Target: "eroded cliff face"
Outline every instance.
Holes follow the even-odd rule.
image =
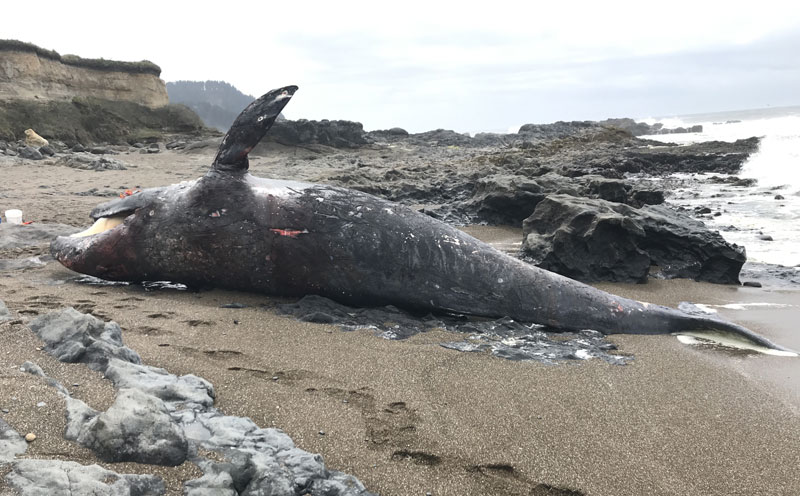
[[[0,100],[68,101],[75,97],[91,97],[114,101],[132,102],[152,108],[163,107],[169,103],[165,84],[156,74],[93,69],[71,65],[26,51],[0,50]]]

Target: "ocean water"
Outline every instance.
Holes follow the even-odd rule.
[[[660,122],[670,128],[703,124],[703,133],[644,136],[654,140],[684,144],[711,140],[728,141],[755,136],[762,137],[759,148],[745,163],[738,177],[755,179],[757,183],[750,187],[737,187],[726,184],[709,184],[704,181],[710,175],[698,175],[699,185],[676,190],[667,202],[691,209],[698,207],[709,207],[713,213],[701,219],[711,228],[719,231],[726,240],[745,247],[749,262],[774,264],[795,268],[800,274],[800,106],[703,114],[643,120],[649,123]]]

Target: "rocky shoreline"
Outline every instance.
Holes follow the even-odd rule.
[[[739,286],[746,257],[743,249],[727,242],[697,220],[710,213],[676,209],[665,203],[678,180],[672,174],[720,173],[733,187],[745,187],[734,175],[758,145],[758,139],[676,146],[638,138],[624,130],[594,123],[562,123],[524,127],[516,134],[468,136],[441,130],[410,135],[401,129],[365,133],[359,124],[341,121],[309,122],[279,121],[269,140],[254,151],[250,167],[255,175],[341,185],[394,200],[456,225],[509,225],[521,230],[519,242],[506,250],[542,267],[586,281],[645,282],[649,279],[682,278]],[[287,434],[240,415],[226,415],[216,408],[215,387],[192,372],[181,376],[144,364],[137,353],[123,345],[115,314],[128,310],[125,302],[105,309],[79,299],[93,316],[47,303],[34,311],[21,301],[0,308],[4,331],[30,328],[44,341],[43,350],[68,363],[78,362],[104,374],[116,387],[116,400],[102,408],[90,406],[33,362],[15,364],[53,388],[66,404],[65,439],[81,446],[103,463],[194,464],[200,472],[184,479],[183,494],[262,494],[256,488],[270,487],[274,494],[370,494],[359,479],[331,469],[310,448],[299,449]],[[176,135],[158,143],[72,145],[54,141],[44,148],[0,141],[0,168],[30,168],[32,174],[51,167],[67,177],[82,177],[81,190],[61,191],[43,183],[38,192],[55,200],[55,207],[4,188],[0,198],[12,205],[20,201],[33,227],[0,226],[0,271],[22,280],[55,266],[47,251],[47,240],[85,224],[90,206],[126,191],[161,184],[166,174],[178,181],[203,174],[220,138]],[[334,325],[349,331],[367,330],[387,339],[420,340],[445,349],[548,364],[584,361],[594,357],[613,365],[633,364],[635,354],[592,331],[559,336],[512,321],[466,321],[455,317],[413,315],[394,308],[353,309],[313,296],[297,302],[274,302],[274,312],[291,316],[300,325]],[[0,474],[19,495],[60,490],[67,479],[74,494],[173,494],[158,476],[79,464],[66,459],[26,458],[27,441],[0,417]],[[369,431],[372,447],[385,445],[391,460],[430,468],[451,463],[421,448],[413,430],[403,423],[388,435],[379,427]],[[533,486],[535,494],[575,495],[584,493],[554,484],[516,479],[502,462],[489,460],[470,472],[503,479],[486,484],[498,490]],[[163,155],[185,163],[181,171],[162,171],[154,184],[111,182],[106,176],[137,172],[138,164]],[[307,385],[303,392],[357,403],[363,392]],[[257,367],[230,364],[229,373],[245,372],[278,384],[286,376]],[[379,413],[364,413],[367,421],[397,415],[415,419],[403,402],[392,402]],[[243,351],[205,349],[206,356],[239,357]],[[82,284],[37,276],[37,284],[52,286]],[[794,275],[775,268],[771,276],[795,285]],[[157,326],[135,324],[134,332],[161,335]],[[187,325],[216,332],[217,326],[201,319]],[[304,383],[302,375],[285,382]],[[748,279],[762,273],[749,271]]]

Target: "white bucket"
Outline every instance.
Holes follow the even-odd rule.
[[[22,224],[22,211],[17,209],[11,209],[5,211],[6,221],[10,224],[18,224],[16,225]]]

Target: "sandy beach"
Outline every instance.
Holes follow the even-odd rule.
[[[76,275],[50,259],[44,266],[0,272],[0,296],[16,318],[0,325],[0,398],[1,418],[23,435],[31,431],[38,436],[22,457],[68,459],[87,464],[98,462],[90,451],[64,440],[64,400],[40,379],[19,371],[20,363],[30,359],[93,408],[104,410],[114,401],[111,383],[82,365],[62,364],[40,350],[41,343],[25,325],[31,318],[68,305],[121,325],[125,344],[140,353],[145,363],[179,374],[197,374],[215,385],[217,407],[227,414],[251,417],[259,426],[281,428],[303,449],[323,456],[327,466],[356,476],[372,492],[387,495],[800,495],[800,359],[683,345],[673,336],[611,336],[620,352],[635,357],[629,365],[611,365],[600,360],[571,361],[553,365],[505,360],[482,353],[461,353],[439,345],[461,337],[437,329],[400,342],[382,339],[365,330],[346,332],[334,326],[301,322],[275,311],[276,304],[292,301],[255,294],[217,290],[196,292],[167,289],[146,291],[139,286],[97,286],[74,281]],[[137,167],[122,171],[83,171],[53,164],[51,160],[3,166],[0,190],[3,208],[21,208],[27,221],[89,226],[89,210],[110,197],[77,196],[93,188],[113,192],[163,185],[197,177],[206,172],[214,153],[122,154],[114,157]],[[768,303],[774,305],[719,309],[720,314],[789,348],[800,349],[800,291],[781,288],[742,288],[674,280],[637,285],[600,285],[602,289],[646,301],[674,306],[683,301],[713,305]],[[103,465],[121,473],[152,473],[163,476],[170,494],[181,494],[182,482],[200,476],[199,468],[188,462],[174,468],[127,463]],[[503,246],[513,244],[514,229],[474,229],[472,234]],[[281,157],[254,157],[251,173],[267,177]],[[47,254],[47,245],[2,252],[0,258],[21,258]],[[12,494],[0,468],[0,495]],[[236,301],[246,308],[220,308]]]

